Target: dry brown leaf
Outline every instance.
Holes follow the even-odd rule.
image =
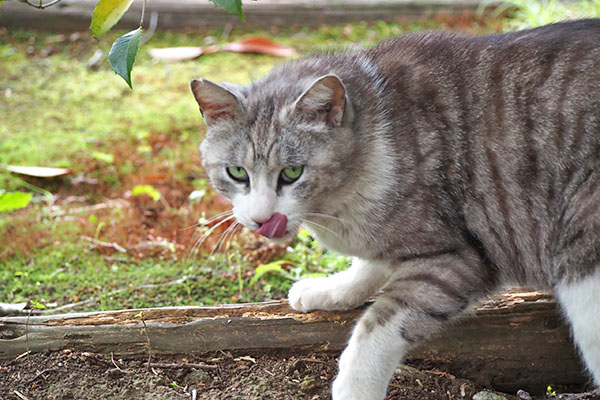
[[[284,57],[296,54],[296,52],[293,48],[279,44],[267,38],[261,37],[250,37],[237,42],[231,43],[220,46],[216,45],[205,47],[179,47],[156,49],[149,49],[150,56],[156,60],[171,62],[176,62],[193,59],[205,54],[209,54],[221,51],[226,51],[242,53],[251,53],[264,54]]]
[[[233,52],[252,53],[265,54],[284,57],[296,54],[296,52],[293,48],[279,44],[267,38],[261,37],[249,37],[238,42],[230,43],[222,46],[222,49]]]
[[[150,56],[155,59],[158,60],[170,62],[175,62],[193,59],[198,57],[204,53],[204,49],[201,47],[174,47],[172,48],[150,49],[149,52]]]
[[[70,169],[64,168],[35,167],[29,166],[23,166],[3,165],[2,167],[14,173],[35,177],[45,178],[63,176],[68,174],[71,172]]]

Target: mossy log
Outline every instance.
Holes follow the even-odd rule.
[[[273,301],[263,303],[201,307],[178,307],[63,314],[59,315],[0,317],[0,359],[10,359],[28,351],[36,352],[65,349],[123,355],[147,354],[149,341],[153,354],[180,354],[199,353],[220,350],[264,350],[281,349],[340,350],[344,347],[354,323],[363,310],[359,309],[345,312],[315,312],[304,314],[291,310],[286,301]],[[409,359],[422,360],[443,366],[451,373],[506,391],[522,389],[540,393],[548,384],[579,384],[585,382],[585,377],[570,338],[568,329],[563,322],[552,297],[543,292],[515,290],[500,296],[489,299],[475,309],[471,315],[445,329],[429,341],[410,353]]]

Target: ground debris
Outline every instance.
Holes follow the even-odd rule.
[[[552,400],[600,400],[600,389],[599,389],[588,392],[582,393],[567,393],[559,394],[552,396],[547,399]]]
[[[241,352],[231,354],[216,352],[199,356],[155,356],[152,371],[146,370],[146,357],[111,359],[110,355],[104,355],[71,351],[36,353],[20,359],[0,362],[0,398],[6,394],[3,400],[21,399],[13,393],[18,392],[28,398],[54,400],[69,398],[91,398],[116,400],[133,398],[166,400],[188,398],[195,392],[198,399],[211,400],[237,398],[252,400],[267,399],[282,400],[313,399],[328,399],[332,381],[337,373],[337,353],[325,352],[290,354],[279,352]],[[464,399],[481,389],[470,381],[454,377],[442,371],[421,370],[415,366],[402,366],[392,382],[387,400],[401,399],[406,400]]]
[[[132,399],[152,399],[171,400],[196,397],[205,400],[242,399],[253,400],[305,400],[329,399],[331,384],[337,373],[338,352],[314,352],[309,350],[287,351],[263,351],[213,352],[202,355],[169,356],[153,355],[152,369],[148,370],[146,357],[121,357],[116,360],[114,356],[68,350],[25,355],[15,359],[0,362],[0,400],[87,398],[119,400]],[[519,400],[516,396],[495,391],[429,364],[415,364],[399,366],[391,382],[386,400]],[[529,399],[580,400],[600,400],[600,390],[584,393],[570,393],[547,397],[541,395]]]
[[[509,395],[492,391],[485,390],[477,393],[473,396],[473,400],[518,400],[518,398],[514,396]]]

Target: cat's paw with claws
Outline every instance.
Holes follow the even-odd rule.
[[[321,277],[319,278],[310,278],[304,279],[294,284],[290,290],[288,296],[290,306],[295,310],[303,312],[307,312],[317,310],[323,310],[327,311],[351,309],[363,303],[363,301],[353,298],[357,296],[349,296],[350,293],[344,290],[343,286],[330,277]]]

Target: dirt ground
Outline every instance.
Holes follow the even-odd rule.
[[[319,399],[328,399],[330,386],[337,370],[337,353],[321,353],[287,354],[277,353],[263,354],[218,352],[201,356],[179,357],[153,357],[150,371],[147,367],[147,358],[122,358],[86,353],[66,351],[31,355],[0,363],[0,400],[130,399],[159,400],[184,399],[221,400],[272,399],[276,400]],[[422,369],[417,365],[400,369],[391,384],[387,399],[424,400],[449,399],[469,399],[482,388],[469,381],[438,370]]]

